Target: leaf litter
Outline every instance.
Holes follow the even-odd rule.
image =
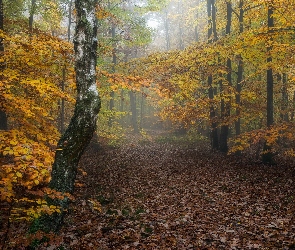
[[[294,215],[295,211],[294,164],[283,162],[275,166],[268,166],[252,162],[243,157],[227,156],[210,150],[202,145],[185,146],[168,143],[147,142],[149,143],[128,143],[119,147],[99,147],[90,146],[80,161],[75,194],[75,200],[71,205],[62,230],[59,235],[59,244],[68,249],[208,249],[295,249],[295,226]],[[9,236],[13,239],[13,231]]]

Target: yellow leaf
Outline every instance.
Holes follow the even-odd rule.
[[[37,185],[40,183],[39,180],[34,180],[34,183]]]
[[[11,146],[12,144],[13,146],[18,144],[16,140],[11,140],[10,142]]]
[[[21,178],[22,176],[22,175],[19,171],[18,173],[17,171],[16,176]]]

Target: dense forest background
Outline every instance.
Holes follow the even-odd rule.
[[[102,102],[95,135],[98,147],[124,145],[130,139],[146,143],[155,140],[155,135],[160,134],[156,140],[187,144],[194,143],[210,147],[212,155],[222,152],[228,157],[239,156],[249,160],[248,156],[257,162],[273,166],[281,161],[294,162],[295,120],[295,28],[295,1],[265,0],[168,0],[164,1],[150,0],[97,1],[96,14],[98,21],[97,86]],[[10,221],[32,221],[41,214],[59,212],[61,208],[47,203],[42,196],[61,197],[65,195],[47,189],[55,153],[61,149],[55,146],[69,124],[73,113],[76,95],[74,43],[74,35],[76,12],[73,0],[0,0],[0,183],[1,203],[5,204]]]

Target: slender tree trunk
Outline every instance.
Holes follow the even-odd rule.
[[[137,121],[137,116],[136,99],[136,95],[133,91],[129,91],[130,100],[131,114],[131,124],[134,132],[137,133],[139,132]]]
[[[179,20],[179,28],[178,26],[179,32],[179,43],[178,47],[181,51],[182,50],[184,49],[183,32],[183,26],[182,28],[183,22],[183,5],[182,0],[179,0],[178,3],[178,9],[179,13],[178,11],[180,17]]]
[[[143,93],[141,94],[141,98],[140,113],[140,129],[144,128],[143,127],[143,122],[144,120],[143,121],[144,113],[144,108],[145,104],[144,106],[145,101],[144,103],[145,98],[145,94]]]
[[[223,124],[221,127],[220,134],[220,143],[219,147],[221,152],[227,153],[228,151],[228,143],[227,145],[229,130],[228,120],[230,116],[231,100],[229,100],[225,101],[224,97],[221,100],[221,116]],[[226,3],[227,7],[227,20],[226,31],[226,35],[229,35],[231,32],[232,9],[232,7],[231,0]],[[232,72],[231,74],[232,68],[232,63],[230,58],[228,58],[227,61],[227,71],[228,69],[227,78],[227,82],[228,86],[232,86]],[[223,91],[222,95],[224,96],[224,86],[223,85],[221,91]]]
[[[274,121],[274,105],[273,101],[274,96],[273,87],[273,73],[272,66],[270,64],[267,72],[267,127],[268,129],[273,125]],[[272,148],[266,141],[264,145],[264,152],[262,155],[262,159],[263,163],[273,164],[273,153],[271,152]],[[269,6],[268,7],[268,31],[270,36],[273,32],[272,28],[274,27],[273,8],[273,2],[271,1]],[[267,47],[267,51],[268,55],[267,62],[269,64],[273,63],[272,62],[272,57],[270,54],[272,49],[271,45]],[[270,37],[270,42],[271,40],[272,42],[272,37]]]
[[[32,32],[33,30],[33,26],[34,16],[36,8],[36,0],[31,0],[31,3],[29,17],[29,31]]]
[[[124,91],[122,88],[120,96],[120,112],[123,113],[124,111],[124,104],[125,100],[124,95]],[[121,125],[124,126],[125,120],[125,116],[123,115],[121,115],[120,120]]]
[[[295,111],[295,92],[294,90],[293,94],[292,109],[290,117],[290,121],[294,122],[292,121],[294,121]]]
[[[241,133],[241,120],[240,116],[241,102],[241,93],[242,87],[241,83],[243,79],[243,73],[244,69],[243,64],[243,60],[242,55],[237,55],[238,63],[237,80],[236,89],[236,93],[235,98],[236,108],[235,112],[236,114],[235,131],[237,138]],[[244,3],[243,0],[240,0],[239,5],[239,14],[238,18],[239,20],[239,33],[242,34],[244,30],[244,11],[243,7]],[[238,155],[242,154],[240,150],[235,153]]]
[[[6,130],[8,129],[8,125],[7,116],[5,112],[5,108],[3,105],[5,100],[1,93],[2,93],[1,86],[0,89],[0,130]],[[3,0],[0,0],[0,30],[3,31],[4,29],[4,13]],[[1,57],[3,56],[4,52],[4,48],[3,39],[0,39],[0,53]],[[5,66],[4,62],[1,62],[0,65],[0,71],[4,71],[3,70]],[[0,75],[0,81],[1,79],[2,75],[1,77]]]
[[[170,42],[169,29],[169,25],[168,14],[168,10],[166,10],[165,13],[165,20],[164,22],[165,26],[165,30],[166,46],[166,47],[167,52],[170,48]]]
[[[49,186],[53,189],[63,193],[72,193],[74,189],[74,184],[76,176],[78,165],[80,158],[91,139],[96,128],[97,116],[100,109],[101,103],[96,85],[97,40],[97,22],[95,10],[98,0],[76,0],[75,5],[77,13],[77,19],[75,31],[74,45],[75,53],[75,66],[76,76],[77,94],[74,114],[68,127],[58,143]],[[62,212],[42,216],[34,222],[45,231],[58,231],[62,225],[63,221],[63,217],[70,201],[66,198],[62,200],[50,201],[61,207]]]
[[[64,131],[64,127],[65,121],[64,123],[65,117],[65,101],[63,97],[60,102],[61,103],[60,118],[60,133],[62,134]],[[65,90],[66,73],[66,68],[64,65],[62,72],[62,78],[61,89],[63,93]]]
[[[286,73],[283,73],[282,82],[282,98],[281,117],[282,121],[288,122],[289,121],[288,108],[288,96],[287,81],[287,77]]]
[[[215,108],[213,102],[214,96],[213,79],[212,75],[209,75],[207,80],[208,86],[208,95],[210,102],[209,113],[210,111],[210,125],[211,129],[210,134],[211,144],[211,148],[214,150],[218,149],[219,145],[218,138],[218,134],[216,117],[216,113]],[[207,4],[208,24],[209,28],[208,29],[208,43],[212,43],[217,40],[216,25],[216,18],[215,1],[213,0],[207,0]]]
[[[199,40],[199,34],[198,25],[195,25],[194,31],[195,35],[195,41],[198,42]],[[196,12],[196,19],[198,19],[198,12]]]
[[[67,37],[68,43],[71,39],[71,31],[72,15],[72,8],[73,0],[70,0],[69,3],[68,16],[68,20],[67,33]]]
[[[112,69],[113,74],[115,71],[115,66],[117,63],[116,48],[116,44],[117,43],[113,42],[113,46],[112,61],[113,64]],[[111,89],[110,98],[109,108],[111,112],[114,110],[115,105],[114,100],[115,96],[115,92],[112,90]],[[115,30],[115,26],[113,23],[112,26],[111,31],[112,39],[115,40],[115,36],[116,34]],[[113,114],[111,114],[111,116],[109,118],[109,127],[112,127],[114,119]]]

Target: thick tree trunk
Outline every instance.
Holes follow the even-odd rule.
[[[60,132],[62,133],[64,132],[65,118],[65,100],[63,97],[61,100],[60,121]],[[69,43],[71,36],[71,32],[72,8],[72,4],[73,0],[70,0],[69,2],[68,15],[68,19],[67,36],[67,40]],[[66,74],[66,67],[64,67],[62,72],[63,80],[62,78],[61,88],[63,92],[65,90]]]
[[[267,128],[269,128],[273,125],[274,121],[274,105],[273,100],[274,102],[273,81],[273,73],[272,66],[269,66],[268,70],[267,71]],[[262,155],[262,159],[263,163],[272,164],[273,162],[273,158],[272,147],[266,141],[264,145],[264,152]],[[274,27],[273,8],[272,4],[271,2],[268,8],[268,23],[269,35],[273,32],[272,28]],[[270,55],[271,49],[272,51],[272,46],[268,46],[267,49],[268,56],[267,61],[270,65],[272,62],[272,56]],[[270,41],[272,41],[272,37],[270,37]]]
[[[77,21],[74,41],[75,55],[75,67],[76,75],[77,95],[74,114],[67,129],[59,141],[52,170],[51,179],[49,187],[63,193],[67,192],[72,193],[74,189],[74,184],[76,176],[78,164],[80,158],[91,139],[96,128],[97,116],[101,104],[96,85],[97,40],[97,23],[95,11],[97,0],[76,0],[75,4],[77,13]],[[36,222],[44,231],[56,231],[61,227],[65,210],[68,206],[68,199],[53,201],[54,204],[61,206],[62,214],[55,213],[51,215],[43,216]]]
[[[4,110],[4,105],[3,107],[4,100],[3,95],[2,97],[0,93],[0,130],[7,130],[8,128],[7,116]],[[4,15],[3,0],[0,0],[0,30],[4,31],[3,30],[4,26]],[[4,40],[0,39],[0,56],[2,56],[4,52],[4,46],[3,41]],[[0,68],[1,72],[3,70],[5,65],[4,64],[2,61],[0,64]],[[3,92],[1,91],[0,91],[1,93]],[[1,81],[1,77],[0,79]]]

